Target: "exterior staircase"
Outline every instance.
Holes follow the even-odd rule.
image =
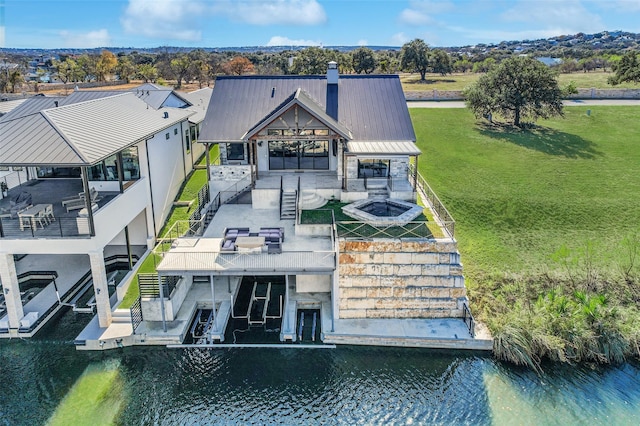
[[[283,190],[281,203],[280,210],[280,219],[284,220],[288,219],[295,220],[296,216],[297,204],[297,191],[293,190]]]
[[[302,190],[300,197],[299,204],[299,208],[309,210],[317,209],[323,207],[329,201],[318,194],[313,190]]]

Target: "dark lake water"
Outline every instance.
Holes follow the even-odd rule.
[[[113,399],[121,402],[122,408],[114,421],[123,425],[280,424],[530,424],[588,424],[631,425],[640,424],[640,368],[630,364],[607,368],[596,368],[548,365],[541,377],[528,370],[508,366],[478,353],[386,348],[340,347],[333,349],[254,349],[194,350],[157,348],[131,348],[97,353],[76,351],[71,342],[89,318],[68,312],[60,319],[57,326],[41,332],[39,338],[28,341],[0,341],[0,425],[44,425],[86,370],[115,367],[122,384],[110,390]],[[78,423],[102,425],[105,418],[79,419]]]

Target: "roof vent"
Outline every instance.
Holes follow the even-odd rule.
[[[169,117],[169,113],[166,111],[165,110],[163,117],[166,119]]]
[[[56,108],[59,106],[59,101],[55,100],[57,101],[54,101],[54,104]]]
[[[276,90],[275,86],[274,88],[273,86],[271,93],[271,97],[273,98],[275,94]]]

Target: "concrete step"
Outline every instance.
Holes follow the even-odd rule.
[[[301,192],[300,203],[300,208],[303,209],[308,209],[308,210],[321,208],[329,201],[318,194],[314,191],[309,190],[305,190]]]
[[[117,309],[113,311],[112,312],[112,321],[115,323],[131,323],[131,314],[129,309]]]

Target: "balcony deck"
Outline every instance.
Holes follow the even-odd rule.
[[[313,237],[296,235],[293,220],[280,220],[278,210],[270,209],[253,209],[251,205],[223,205],[217,213],[201,238],[182,238],[175,241],[172,249],[165,254],[157,269],[163,275],[180,275],[186,273],[201,275],[209,273],[220,275],[241,275],[245,273],[273,273],[282,274],[286,272],[329,273],[335,269],[335,251],[330,237]],[[284,228],[285,234],[281,254],[228,252],[221,252],[220,248],[225,229],[230,227],[241,227],[250,228],[251,232],[257,233],[261,227],[273,227]]]
[[[10,190],[7,197],[0,199],[0,208],[10,210],[10,199],[23,191],[30,193],[32,197],[32,204],[52,204],[54,213],[55,221],[41,228],[39,226],[35,229],[27,228],[21,231],[18,218],[0,218],[2,234],[0,238],[15,239],[50,238],[65,238],[88,237],[88,233],[79,228],[77,220],[79,209],[68,212],[62,204],[64,198],[75,196],[82,191],[82,183],[80,179],[39,179],[29,181]],[[97,201],[98,209],[94,210],[94,213],[118,195],[118,192],[104,192],[99,192],[99,197]]]

